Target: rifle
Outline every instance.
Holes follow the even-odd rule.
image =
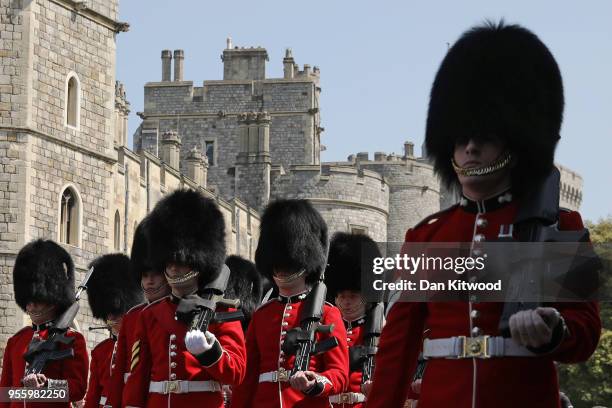
[[[218,277],[207,285],[196,294],[186,296],[181,299],[177,308],[176,315],[177,320],[181,320],[190,326],[190,330],[199,330],[206,333],[211,322],[217,323],[241,320],[245,317],[241,310],[230,312],[217,312],[216,309],[219,305],[237,308],[240,306],[240,299],[225,299],[224,295],[230,276],[230,269],[224,264]]]
[[[377,351],[378,342],[382,331],[384,315],[384,303],[373,303],[367,312],[363,331],[364,345],[353,346],[349,348],[349,360],[351,372],[361,370],[362,374],[362,378],[361,383],[363,384],[367,381],[371,380],[374,368],[374,358]]]
[[[55,323],[49,330],[49,334],[47,340],[41,340],[37,338],[33,338],[24,357],[27,363],[26,371],[24,376],[31,374],[41,374],[49,361],[55,361],[60,360],[74,356],[74,350],[70,348],[59,350],[60,344],[69,345],[74,341],[74,338],[67,337],[66,333],[79,310],[79,302],[82,291],[87,289],[87,284],[95,268],[91,267],[88,271],[83,281],[76,292],[75,299],[71,306],[57,319]]]
[[[541,186],[533,191],[521,205],[513,223],[506,234],[500,234],[500,242],[589,242],[589,233],[586,228],[576,231],[562,231],[558,230],[559,208],[560,174],[558,169],[554,167],[550,174],[544,179]],[[519,268],[511,273],[509,277],[507,295],[499,325],[499,329],[504,337],[510,337],[509,320],[512,315],[522,310],[527,310],[539,307],[543,303],[537,300],[541,298],[542,264],[540,260],[544,258],[543,245],[535,246],[528,259],[521,261]],[[572,264],[568,274],[575,274],[581,271],[596,268],[599,260],[594,251],[589,251],[584,261]],[[517,230],[517,240],[512,239],[513,225]],[[523,302],[519,299],[537,299],[535,301]],[[590,283],[585,282],[585,288]]]
[[[368,313],[364,327],[364,349],[365,359],[362,364],[362,384],[371,379],[374,368],[374,358],[377,351],[378,342],[382,331],[384,315],[384,305],[382,302],[374,304]]]
[[[321,279],[313,287],[305,299],[303,308],[300,317],[300,327],[289,330],[282,348],[285,353],[289,355],[295,354],[294,366],[290,373],[290,377],[299,371],[307,371],[309,368],[310,357],[327,351],[339,345],[336,337],[331,337],[320,342],[316,342],[316,333],[330,333],[334,330],[334,325],[322,325],[321,323],[327,288]]]

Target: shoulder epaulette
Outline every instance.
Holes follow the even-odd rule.
[[[424,225],[429,225],[434,223],[444,214],[450,211],[455,209],[460,204],[455,204],[445,209],[435,213],[428,216],[418,223],[413,227],[410,229],[416,229]]]

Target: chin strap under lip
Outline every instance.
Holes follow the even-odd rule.
[[[303,276],[306,271],[305,269],[300,270],[300,271],[285,277],[274,275],[273,278],[275,281],[280,283],[287,284],[293,282]]]
[[[453,168],[457,175],[466,176],[482,176],[494,173],[506,167],[510,164],[512,160],[512,156],[510,152],[506,152],[491,164],[485,166],[469,168],[459,166],[452,157],[451,161]]]

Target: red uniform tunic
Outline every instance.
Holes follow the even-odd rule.
[[[418,406],[422,408],[441,407],[471,408],[560,407],[555,361],[567,363],[586,361],[597,346],[601,328],[598,303],[560,303],[552,305],[559,310],[570,332],[558,347],[549,354],[535,357],[495,357],[488,359],[429,359],[424,374]],[[485,335],[499,336],[498,326],[504,303],[439,302],[425,303],[397,303],[391,307],[382,334],[376,361],[373,387],[366,404],[367,408],[390,407],[402,407],[411,383],[421,345],[423,328],[429,328],[428,338],[433,339],[460,336],[472,336],[475,332]],[[430,217],[406,234],[406,242],[474,242],[497,239],[502,224],[507,226],[513,222],[518,206],[516,201],[507,202],[512,196],[506,193],[505,200],[498,198],[477,202],[462,199],[461,204]],[[578,212],[563,210],[560,214],[559,226],[560,230],[576,230],[584,227]]]
[[[299,325],[299,317],[303,304],[304,294],[290,298],[276,298],[261,306],[253,315],[247,331],[247,374],[243,383],[233,391],[232,408],[254,407],[258,408],[277,407],[289,408],[296,407],[305,408],[330,407],[329,396],[343,392],[348,384],[348,355],[346,334],[339,310],[330,304],[325,304],[322,319],[323,324],[334,324],[333,336],[337,338],[339,346],[312,358],[310,364],[310,369],[325,378],[323,391],[315,396],[308,396],[292,388],[287,381],[278,382],[264,381],[260,382],[260,375],[283,369],[289,371],[293,368],[295,356],[285,356],[281,348],[287,331]],[[325,339],[324,335],[317,334],[317,339]]]
[[[92,350],[91,355],[89,383],[86,395],[84,408],[97,408],[100,406],[108,405],[108,397],[110,389],[110,376],[113,363],[115,346],[116,342],[113,338],[109,338],[100,343]]]
[[[122,406],[122,393],[130,370],[131,350],[133,344],[135,340],[137,323],[141,311],[148,304],[144,303],[134,307],[127,312],[122,319],[120,331],[117,340],[114,361],[114,365],[111,370],[110,387],[108,398],[108,404],[113,407],[118,408]]]
[[[68,385],[68,397],[70,402],[80,401],[84,397],[87,385],[88,357],[84,337],[76,331],[68,330],[66,336],[75,339],[70,345],[60,344],[60,349],[73,348],[74,352],[73,357],[48,363],[42,373],[49,379],[58,380],[66,380]],[[4,353],[0,387],[24,387],[21,382],[25,372],[25,362],[23,355],[27,350],[35,331],[33,327],[25,327],[18,332],[8,340]],[[52,403],[36,402],[24,404],[26,406],[37,408],[70,408],[70,403]],[[17,407],[24,408],[23,402],[0,403],[0,408]],[[46,339],[48,335],[48,330],[45,326],[38,331],[38,336],[42,339]]]
[[[365,322],[365,318],[360,318],[353,321],[349,321],[343,320],[347,335],[347,348],[363,345],[364,340],[363,337],[363,325]],[[349,383],[345,393],[352,393],[361,394],[362,369],[360,368],[349,373]],[[334,403],[331,405],[335,408],[347,408],[351,407],[356,408],[361,408],[364,403],[359,402],[357,403]]]
[[[196,357],[187,351],[184,340],[189,328],[183,322],[175,320],[178,298],[166,297],[145,307],[140,314],[135,342],[132,347],[131,372],[125,385],[123,395],[123,405],[139,407],[181,407],[192,406],[223,407],[222,384],[236,385],[243,380],[246,369],[246,361],[244,335],[239,321],[210,325],[209,330],[218,340],[211,350]],[[209,385],[213,384],[219,390],[202,392],[175,392],[190,386],[202,385],[204,381]],[[150,393],[154,381],[158,387],[166,387],[166,393],[158,391]]]

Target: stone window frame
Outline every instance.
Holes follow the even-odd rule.
[[[57,242],[75,247],[82,247],[83,204],[81,195],[77,187],[72,183],[67,183],[59,190],[57,210]],[[71,227],[71,232],[77,235],[73,242],[64,242],[62,235],[62,231],[63,227],[62,222],[62,206],[64,193],[68,190],[70,190],[72,194],[76,199],[75,205],[76,219],[76,225],[72,224]]]
[[[369,235],[368,234],[368,227],[364,225],[353,224],[349,224],[348,228],[351,235],[355,234]],[[363,232],[358,232],[356,233],[355,230],[358,230]]]
[[[80,130],[80,114],[82,98],[81,82],[77,72],[71,71],[67,74],[65,83],[64,104],[64,109],[63,116],[64,126],[78,131]],[[76,82],[76,99],[75,125],[68,123],[69,105],[69,86],[71,78],[74,78]]]
[[[207,137],[203,139],[202,147],[203,155],[208,158],[207,151],[207,150],[206,146],[207,142],[212,142],[213,146],[213,161],[208,163],[209,167],[216,167],[218,164],[218,153],[217,142],[216,138],[212,137]]]

